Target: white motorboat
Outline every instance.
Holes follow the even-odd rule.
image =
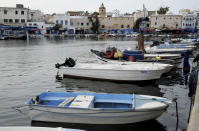
[[[193,48],[158,48],[155,46],[153,47],[145,47],[145,51],[148,53],[180,53],[181,54],[182,53],[189,52],[193,51]]]
[[[155,119],[160,116],[164,112],[165,112],[171,101],[165,98],[160,97],[143,95],[127,94],[116,94],[94,93],[84,93],[62,92],[43,92],[35,98],[29,100],[24,104],[29,107],[29,114],[32,120],[40,121],[57,122],[71,123],[88,124],[124,124],[140,122]]]
[[[159,79],[163,73],[168,72],[173,66],[168,64],[156,63],[136,62],[120,62],[116,61],[104,63],[79,63],[72,65],[74,66],[67,65],[67,63],[71,64],[70,60],[66,60],[62,65],[66,65],[60,68],[60,64],[56,64],[56,66],[59,70],[60,75],[62,73],[64,78],[78,78],[87,79],[98,80],[117,81],[124,81],[128,82],[135,81],[142,81]]]
[[[0,130],[3,131],[82,131],[84,130],[80,130],[76,129],[78,130],[74,129],[62,128],[61,127],[57,128],[43,127],[35,127],[21,126],[10,126],[6,127],[0,127]]]

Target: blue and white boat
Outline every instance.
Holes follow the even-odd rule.
[[[122,124],[133,123],[155,119],[160,116],[164,112],[165,112],[171,102],[171,101],[165,98],[160,97],[143,95],[127,94],[116,94],[94,93],[84,93],[62,92],[44,92],[37,96],[27,101],[25,105],[29,107],[29,114],[32,120],[40,121],[57,122],[87,124]]]

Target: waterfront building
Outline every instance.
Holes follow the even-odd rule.
[[[182,14],[182,29],[195,29],[196,27],[196,14]]]
[[[70,25],[70,16],[69,15],[65,13],[66,14],[53,14],[53,17],[50,17],[54,24],[57,25],[55,24],[62,26],[60,27],[64,30],[68,30],[68,28]]]
[[[110,33],[119,33],[123,34],[127,33],[132,32],[132,31],[134,24],[134,18],[132,17],[99,17],[100,25],[100,30],[102,34],[103,32]]]
[[[100,28],[100,32],[102,33],[106,32],[107,33],[115,33],[124,34],[132,32],[132,31],[134,24],[134,18],[131,14],[130,16],[120,15],[118,12],[120,11],[115,11],[113,14],[115,15],[107,15],[106,13],[106,9],[103,3],[102,4],[99,8],[99,18]]]
[[[170,12],[166,13],[168,14],[158,14],[150,16],[150,28],[153,29],[181,29],[182,27],[182,15],[177,15],[173,14]]]
[[[140,18],[151,17],[149,16],[154,15],[158,12],[154,11],[148,11],[144,4],[143,5],[143,10],[138,10],[135,12],[133,12],[134,21],[135,21]]]
[[[194,13],[196,16],[196,29],[199,29],[199,11],[194,11]]]
[[[90,24],[89,20],[87,16],[70,16],[70,30],[69,32],[70,34],[75,33],[80,34],[87,33],[91,33],[90,29],[91,27],[91,22]]]
[[[16,7],[0,7],[0,24],[4,25],[17,26],[25,26],[27,21],[28,21],[29,17],[29,11],[31,11],[27,8],[23,8],[25,7],[21,4],[17,4]]]
[[[34,31],[36,31],[37,34],[43,34],[43,36],[46,32],[46,26],[45,22],[27,22],[27,25],[25,26],[30,27],[34,27],[35,28]]]
[[[39,10],[30,10],[29,15],[30,15],[29,18],[31,18],[27,21],[32,22],[43,22],[44,20],[44,13]]]

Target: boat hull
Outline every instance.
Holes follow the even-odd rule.
[[[39,108],[33,107],[35,108],[30,107],[31,109],[29,113],[30,117],[35,121],[57,122],[68,123],[90,124],[124,124],[133,123],[150,120],[155,119],[161,115],[161,114],[166,111],[164,109],[151,111],[143,111],[139,112],[133,111],[135,112],[129,111],[106,111],[100,110],[102,111],[96,110],[89,110],[69,109],[53,109],[45,108],[37,107]]]
[[[91,69],[70,68],[65,68],[60,71],[62,74],[63,72],[63,77],[66,78],[71,78],[86,79],[97,80],[114,81],[124,81],[128,82],[133,81],[143,81],[159,79],[161,76],[165,71],[165,69],[157,70],[107,70],[103,69],[99,70]]]

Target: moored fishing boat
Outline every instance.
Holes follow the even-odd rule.
[[[145,47],[145,51],[148,53],[173,53],[182,54],[188,52],[192,52],[193,50],[193,48],[158,48],[155,46],[153,47]]]
[[[166,64],[151,63],[139,62],[126,62],[98,63],[78,63],[74,62],[74,60],[70,58],[71,59],[66,59],[66,61],[62,64],[56,64],[56,68],[58,68],[60,74],[63,74],[63,77],[68,78],[72,78],[97,80],[116,81],[132,82],[133,81],[140,81],[155,80],[160,78],[163,73],[168,72],[172,67],[172,65]]]
[[[93,124],[123,124],[134,123],[148,120],[155,119],[160,116],[164,112],[165,112],[171,101],[165,98],[152,96],[143,95],[127,94],[116,94],[94,93],[83,93],[61,92],[43,92],[35,98],[29,100],[24,104],[29,107],[29,114],[32,120],[42,121],[59,122],[70,123]]]
[[[105,53],[101,51],[91,49],[92,54],[94,54],[97,59],[104,61],[109,62],[113,60],[119,61],[123,60],[121,61],[125,61],[142,62],[152,62],[168,64],[174,65],[174,67],[178,67],[179,65],[180,64],[181,64],[182,60],[183,56],[182,58],[181,54],[167,54],[169,53],[165,54],[146,54],[141,51],[133,51],[129,50],[131,51],[125,50],[123,52],[123,57],[121,58],[113,58],[115,57],[109,58],[107,57],[106,53]],[[133,60],[131,60],[128,58],[133,57]]]

